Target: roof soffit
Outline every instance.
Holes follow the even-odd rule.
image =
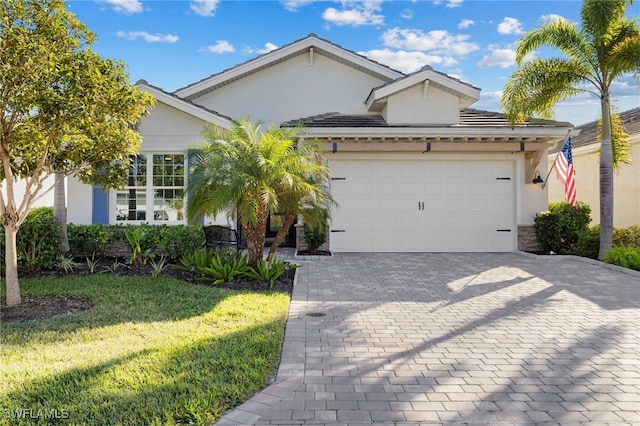
[[[177,96],[188,99],[194,99],[227,84],[297,56],[309,53],[312,47],[314,54],[318,53],[365,73],[372,75],[382,80],[392,81],[405,75],[404,74],[367,58],[361,55],[319,38],[313,34],[307,37],[216,74],[174,92]]]

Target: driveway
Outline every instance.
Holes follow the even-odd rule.
[[[293,295],[276,382],[222,418],[218,425],[270,424],[532,424],[640,424],[640,274],[629,273],[569,257],[538,257],[515,253],[495,254],[374,253],[370,254],[336,254],[332,257],[302,260]]]

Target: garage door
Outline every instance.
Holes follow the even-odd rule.
[[[425,252],[513,251],[515,244],[515,202],[514,161],[467,161],[405,160],[337,160],[328,162],[333,174],[332,193],[338,205],[332,214],[330,242],[332,250],[338,252]]]

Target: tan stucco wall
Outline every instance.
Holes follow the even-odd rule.
[[[634,138],[630,147],[632,165],[623,165],[614,177],[614,227],[622,228],[634,225],[640,225],[640,138]],[[576,173],[576,187],[577,199],[589,205],[592,210],[591,215],[592,219],[591,226],[599,224],[599,156],[597,152],[598,144],[573,149],[574,166]],[[549,201],[564,201],[564,189],[554,170],[548,179]],[[555,160],[555,154],[549,156],[548,164],[550,168]]]

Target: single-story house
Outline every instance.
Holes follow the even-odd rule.
[[[143,139],[142,149],[133,166],[128,187],[107,192],[71,181],[68,185],[69,222],[80,223],[136,223],[185,224],[182,199],[187,181],[187,151],[194,140],[200,140],[205,121],[229,128],[236,117],[289,126],[304,123],[304,141],[320,141],[324,148],[324,160],[333,174],[331,191],[338,204],[331,216],[330,249],[335,252],[428,252],[481,251],[506,252],[525,248],[532,240],[534,214],[547,209],[547,190],[532,182],[537,173],[546,175],[548,149],[564,139],[573,127],[571,123],[534,119],[520,126],[508,126],[502,114],[469,108],[479,99],[481,89],[428,67],[407,75],[312,34],[306,37],[169,93],[142,80],[137,85],[157,98],[156,106],[138,127]],[[269,232],[278,231],[278,213],[272,211]]]
[[[623,164],[614,174],[614,227],[625,228],[634,225],[640,225],[640,107],[620,113],[621,120],[623,127],[629,136],[629,149],[631,164]],[[577,199],[587,204],[591,207],[592,226],[600,223],[599,173],[599,161],[600,141],[596,139],[597,125],[597,120],[575,127],[580,133],[572,137],[572,150],[575,173]],[[564,188],[562,183],[552,171],[547,183],[549,190],[549,201],[564,201]],[[549,170],[555,161],[558,152],[564,144],[560,143],[549,151],[548,164]]]

